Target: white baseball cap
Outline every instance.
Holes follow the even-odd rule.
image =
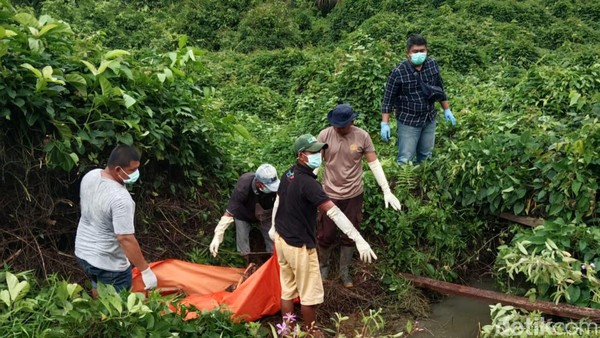
[[[261,164],[256,171],[255,175],[257,180],[264,184],[269,190],[273,192],[277,192],[280,182],[275,167],[270,164]]]

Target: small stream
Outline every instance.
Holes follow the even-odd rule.
[[[477,338],[481,327],[491,323],[489,303],[475,299],[451,295],[442,299],[437,303],[431,304],[431,311],[430,316],[419,321],[418,326],[425,330],[414,334],[410,337],[421,338],[433,337],[450,338]],[[490,279],[475,280],[468,285],[478,288],[490,290],[494,290],[494,280]]]

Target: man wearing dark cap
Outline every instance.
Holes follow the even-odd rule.
[[[281,183],[273,211],[274,223],[269,234],[273,236],[280,267],[280,280],[282,291],[281,314],[293,313],[293,298],[300,297],[302,317],[308,331],[314,336],[323,336],[316,328],[316,306],[324,301],[324,294],[319,267],[318,255],[316,249],[316,222],[317,210],[326,215],[350,238],[354,241],[363,261],[370,263],[376,256],[369,245],[363,238],[344,214],[331,200],[324,192],[313,171],[321,165],[321,149],[327,149],[328,145],[320,142],[312,135],[306,134],[297,138],[294,144],[294,150],[297,156],[297,163],[286,171],[281,178]]]
[[[401,210],[401,204],[391,191],[381,165],[377,158],[372,140],[366,131],[355,126],[353,122],[357,115],[349,104],[340,104],[328,113],[327,117],[331,126],[321,131],[318,137],[318,141],[330,145],[322,153],[325,164],[323,179],[324,191],[341,210],[352,223],[355,228],[359,230],[362,219],[363,193],[363,172],[362,159],[365,158],[384,194],[384,200],[386,208],[390,205],[396,210]],[[337,230],[335,224],[326,216],[320,213],[319,217],[317,237],[320,267],[322,278],[328,278],[330,256],[336,241]],[[343,285],[349,288],[354,286],[349,271],[349,267],[352,261],[354,242],[342,233],[340,251],[339,272]]]
[[[252,223],[258,223],[259,227],[264,239],[266,252],[273,252],[273,243],[268,233],[271,226],[271,218],[272,210],[280,182],[275,168],[270,164],[262,164],[255,172],[251,172],[241,175],[231,195],[225,212],[214,231],[214,236],[209,248],[214,257],[218,254],[218,249],[223,240],[225,231],[233,221],[236,225],[236,239],[237,249],[248,264],[251,251],[249,237]]]

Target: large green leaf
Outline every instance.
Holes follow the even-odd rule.
[[[121,134],[117,135],[117,140],[121,143],[129,145],[132,145],[133,143],[133,139],[132,135],[128,133],[123,133],[125,134]]]
[[[31,71],[37,78],[41,78],[43,77],[42,72],[35,68],[31,65],[28,63],[23,63],[25,64],[21,64],[21,68],[22,67]]]
[[[250,133],[243,125],[239,124],[233,124],[233,126],[234,130],[246,139],[250,140],[254,140],[253,136]]]
[[[32,15],[28,13],[23,13],[23,12],[17,14],[13,17],[16,21],[25,26],[34,27],[39,27],[40,25],[37,19]]]
[[[17,277],[13,274],[7,271],[6,276],[6,281],[9,293],[10,293],[10,297],[13,302],[22,298],[28,293],[29,289],[29,284],[27,281],[23,281],[19,282]]]
[[[38,36],[39,37],[41,37],[47,33],[51,30],[60,26],[57,24],[51,23],[43,26],[41,30],[39,31]]]
[[[178,46],[180,49],[185,47],[187,44],[188,39],[187,35],[181,35],[178,40]]]
[[[132,97],[127,94],[123,93],[123,97],[125,105],[126,108],[130,108],[132,106],[136,103],[136,100]]]
[[[79,158],[77,154],[73,152],[69,153],[69,156],[74,164],[75,165],[77,165],[79,162]],[[71,168],[73,167],[69,168],[69,171]]]
[[[574,194],[576,195],[578,194],[580,189],[582,185],[582,182],[580,181],[576,180],[572,182],[571,187]]]
[[[66,82],[74,86],[83,96],[87,95],[87,84],[85,78],[81,75],[77,73],[70,73],[65,76]]]
[[[98,75],[98,71],[96,67],[94,65],[87,61],[83,60],[80,61],[86,65],[86,66],[94,76]]]
[[[106,60],[112,60],[112,59],[126,55],[130,55],[131,54],[127,51],[118,49],[117,50],[113,50],[108,52],[104,54],[103,58]]]
[[[519,215],[524,209],[524,201],[517,201],[513,206],[513,211],[515,215]]]
[[[101,86],[102,94],[105,96],[111,95],[110,94],[112,87],[110,81],[103,76],[99,76],[99,78],[98,79]]]
[[[8,290],[1,290],[0,293],[0,300],[1,300],[9,307],[11,306],[12,302],[10,296],[10,294]]]
[[[581,292],[580,288],[578,286],[571,284],[567,289],[567,291],[565,295],[571,304],[577,302],[580,296]]]
[[[57,130],[64,141],[69,142],[71,142],[70,141],[72,137],[72,132],[69,126],[66,124],[62,122],[58,121],[52,121],[53,124]]]
[[[109,60],[103,60],[100,65],[97,71],[98,74],[102,74],[110,65],[113,61]]]

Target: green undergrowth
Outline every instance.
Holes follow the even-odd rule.
[[[559,1],[549,4],[536,0],[512,1],[295,1],[183,1],[153,0],[119,1],[4,1],[0,1],[0,149],[2,194],[20,202],[1,210],[0,216],[13,229],[23,229],[19,236],[42,232],[48,248],[56,248],[47,219],[76,224],[76,212],[64,205],[76,205],[78,178],[90,168],[101,166],[115,143],[135,144],[143,152],[143,180],[132,189],[142,215],[142,232],[151,234],[157,207],[177,200],[176,216],[161,214],[186,224],[193,217],[200,227],[187,235],[196,243],[187,255],[192,261],[237,264],[233,231],[227,232],[220,259],[212,259],[206,250],[217,215],[221,214],[237,176],[269,161],[281,173],[294,163],[293,140],[302,133],[316,134],[328,126],[326,115],[338,102],[349,102],[359,114],[355,124],[370,133],[390,184],[403,205],[401,213],[385,208],[381,192],[366,165],[364,219],[361,230],[379,257],[378,263],[394,270],[454,281],[485,251],[498,254],[495,269],[513,293],[579,305],[597,306],[594,281],[579,276],[582,264],[599,263],[593,251],[599,219],[600,125],[600,43],[599,4],[585,0]],[[405,57],[403,44],[408,33],[422,32],[429,41],[429,55],[438,60],[457,126],[450,126],[439,115],[433,159],[418,165],[397,166],[396,135],[386,144],[379,139],[380,105],[389,71]],[[497,215],[505,213],[546,219],[540,229],[510,228],[510,238],[491,233],[498,230]],[[28,246],[17,241],[2,252],[5,258]],[[538,263],[557,270],[542,271]]]

